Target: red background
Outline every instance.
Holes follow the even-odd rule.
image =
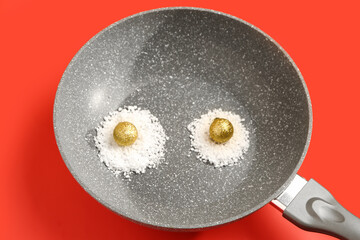
[[[193,6],[214,9],[234,15],[255,25],[273,37],[292,57],[302,72],[309,89],[313,104],[314,124],[312,139],[306,159],[299,173],[307,179],[312,177],[329,189],[342,204],[356,215],[360,216],[359,168],[360,164],[359,152],[360,118],[359,109],[360,97],[359,64],[360,46],[359,27],[360,23],[359,8],[354,1],[259,1],[212,1],[208,0],[188,1],[169,1],[159,0],[145,1],[133,0],[128,3],[104,0],[95,2],[67,0],[60,1],[30,0],[0,0],[0,89],[1,133],[0,170],[0,239],[189,239],[193,240],[230,239],[334,239],[320,234],[306,232],[294,226],[282,217],[280,212],[268,205],[248,217],[230,224],[213,229],[196,233],[176,233],[150,229],[128,221],[107,209],[90,197],[73,178],[61,159],[54,137],[52,122],[52,109],[57,86],[68,63],[81,46],[99,31],[117,20],[144,10],[169,6]]]

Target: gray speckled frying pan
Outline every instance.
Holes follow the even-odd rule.
[[[327,191],[313,180],[308,182],[296,174],[305,156],[309,144],[312,125],[312,113],[309,95],[301,74],[291,59],[277,43],[257,28],[235,17],[209,10],[193,8],[164,8],[137,14],[115,23],[99,33],[83,46],[68,66],[58,87],[54,108],[54,126],[57,143],[63,158],[71,172],[84,189],[100,202],[120,215],[146,225],[167,229],[198,229],[218,225],[241,218],[257,210],[272,200],[284,211],[284,215],[301,227],[342,236],[349,239],[360,239],[360,221],[340,206]],[[131,182],[115,176],[99,161],[93,139],[96,128],[104,116],[120,107],[134,105],[148,109],[159,119],[170,139],[166,143],[166,163],[155,169],[148,169],[146,173],[132,175]],[[231,111],[245,118],[244,124],[250,132],[250,146],[243,161],[234,166],[217,169],[198,160],[193,153],[188,157],[190,146],[189,133],[185,127],[193,120],[215,108]]]

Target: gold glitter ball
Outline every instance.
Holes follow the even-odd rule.
[[[233,127],[232,123],[229,120],[221,118],[215,118],[209,128],[210,137],[214,142],[219,143],[224,143],[230,140],[233,135],[234,130]]]
[[[128,122],[119,122],[115,128],[114,127],[113,135],[114,139],[119,146],[128,146],[133,144],[136,140],[138,136],[138,133],[136,128],[132,123]]]

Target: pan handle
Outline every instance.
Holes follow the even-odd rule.
[[[283,214],[283,216],[301,228],[310,231],[323,233],[334,236],[341,239],[354,240],[360,240],[360,219],[352,214],[339,204],[331,194],[327,190],[314,180],[310,179],[307,183],[303,178],[305,182],[294,197],[285,207]]]

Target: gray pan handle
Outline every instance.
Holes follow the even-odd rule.
[[[339,204],[331,194],[327,190],[314,180],[310,179],[285,209],[283,213],[284,217],[303,229],[328,234],[342,239],[353,240],[360,240],[360,219],[352,214]]]

